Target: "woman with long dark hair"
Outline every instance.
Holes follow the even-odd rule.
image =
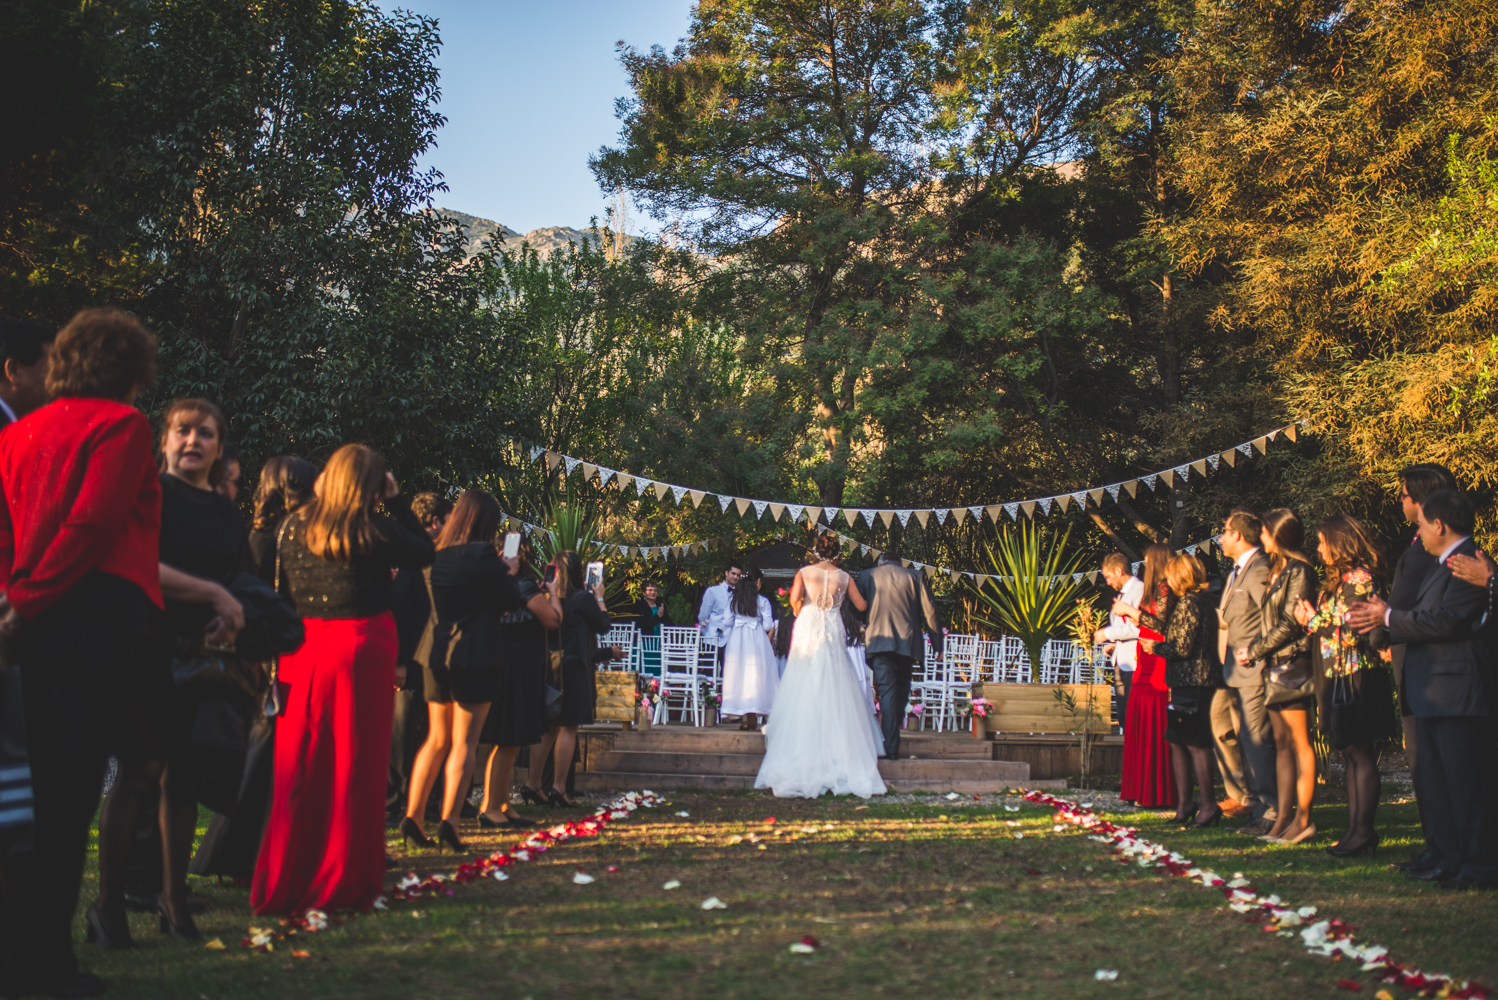
[[[313,464],[299,457],[285,455],[272,457],[262,466],[256,491],[249,540],[250,554],[263,579],[274,582],[275,549],[276,535],[286,516],[296,511],[311,498],[318,471]]]
[[[545,676],[548,663],[547,634],[559,627],[561,618],[552,605],[549,595],[539,587],[533,568],[533,550],[529,542],[522,538],[516,579],[523,607],[498,615],[497,647],[499,651],[500,689],[486,721],[482,742],[491,746],[479,819],[479,826],[532,826],[533,822],[518,815],[510,804],[514,765],[520,749],[541,742],[547,731]]]
[[[379,455],[361,444],[339,447],[315,482],[313,499],[288,520],[281,542],[281,585],[303,618],[306,638],[300,649],[279,659],[283,711],[277,722],[273,801],[250,895],[254,912],[289,914],[314,909],[365,909],[382,893],[385,867],[384,804],[398,642],[392,613],[392,567],[416,570],[431,564],[436,551]]]
[[[1372,633],[1360,634],[1346,621],[1349,608],[1377,593],[1384,576],[1383,559],[1360,522],[1340,513],[1318,524],[1318,555],[1325,573],[1317,608],[1302,600],[1296,617],[1315,634],[1319,665],[1317,680],[1319,715],[1331,746],[1344,754],[1350,826],[1341,839],[1326,849],[1335,856],[1356,856],[1375,851],[1380,840],[1374,825],[1381,787],[1375,744],[1398,735],[1390,673],[1377,654]]]
[[[460,853],[464,848],[455,827],[471,783],[477,745],[490,707],[500,694],[502,675],[497,638],[498,616],[524,606],[513,571],[519,567],[518,559],[502,560],[495,546],[503,515],[495,498],[481,489],[469,489],[460,496],[436,542],[436,556],[428,575],[435,618],[432,645],[424,675],[429,721],[428,735],[413,764],[407,813],[400,825],[402,837],[429,846],[420,824],[440,766],[444,768],[444,793],[437,842]]]
[[[555,806],[573,806],[563,787],[572,762],[578,728],[594,720],[596,685],[595,671],[599,655],[598,636],[607,632],[611,624],[601,580],[591,589],[585,588],[581,559],[575,551],[560,551],[549,565],[547,585],[553,608],[560,618],[559,636],[561,701],[560,714],[530,753],[527,781],[521,792],[527,801]],[[542,796],[540,785],[547,757],[553,760],[553,787]]]
[[[1262,840],[1273,842],[1299,843],[1316,835],[1310,812],[1316,783],[1316,759],[1309,732],[1309,711],[1314,707],[1315,695],[1310,639],[1294,615],[1301,602],[1313,599],[1316,588],[1310,562],[1301,550],[1305,531],[1295,513],[1281,507],[1262,516],[1261,548],[1270,558],[1271,581],[1263,605],[1263,632],[1260,638],[1238,652],[1240,663],[1262,662],[1265,670],[1266,700],[1276,748],[1278,801],[1277,820]]]
[[[717,623],[725,635],[722,701],[721,711],[724,716],[742,716],[740,730],[758,729],[758,716],[767,716],[773,703],[778,686],[779,676],[774,648],[769,638],[775,624],[769,600],[759,593],[760,570],[749,566],[741,575],[731,597],[728,608]]]
[[[1140,628],[1140,641],[1126,716],[1120,798],[1147,807],[1177,804],[1177,791],[1172,780],[1170,755],[1165,737],[1169,691],[1165,678],[1166,661],[1154,650],[1154,643],[1163,640],[1174,596],[1167,584],[1167,565],[1172,555],[1167,545],[1156,543],[1146,547],[1143,597],[1138,609],[1118,599],[1113,606],[1114,613],[1136,622]]]

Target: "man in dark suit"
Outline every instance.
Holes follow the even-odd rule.
[[[1235,564],[1226,581],[1219,605],[1217,643],[1227,694],[1236,708],[1240,726],[1237,737],[1242,757],[1248,797],[1246,804],[1253,810],[1253,820],[1237,830],[1259,835],[1267,833],[1277,819],[1276,751],[1267,710],[1265,677],[1263,667],[1238,655],[1262,635],[1262,610],[1270,582],[1269,561],[1260,547],[1261,522],[1253,512],[1236,508],[1225,520],[1220,540],[1222,550]],[[1225,736],[1214,729],[1214,740]]]
[[[1411,542],[1398,556],[1388,597],[1388,606],[1399,611],[1414,610],[1426,576],[1437,567],[1436,556],[1427,552],[1421,541],[1417,530]],[[1441,465],[1425,463],[1410,466],[1400,473],[1400,499],[1404,517],[1409,524],[1418,528],[1419,504],[1438,490],[1457,488],[1453,475]],[[1403,727],[1405,756],[1413,780],[1418,785],[1418,742],[1416,736],[1416,722],[1404,694],[1403,670],[1406,645],[1389,645],[1387,630],[1379,629],[1373,635],[1374,647],[1388,646],[1396,684],[1401,693],[1399,701]],[[1408,861],[1398,863],[1401,868],[1430,869],[1437,859],[1432,848],[1425,847]],[[1421,807],[1421,823],[1426,842],[1430,840]]]
[[[901,725],[909,696],[914,663],[923,657],[922,626],[931,635],[934,648],[941,649],[941,631],[932,595],[921,572],[901,566],[897,554],[887,550],[880,557],[878,565],[861,573],[856,584],[868,603],[868,624],[865,634],[867,663],[872,673],[879,701],[885,759],[898,759]]]
[[[45,380],[56,330],[49,325],[28,321],[0,320],[0,426],[6,426],[47,403]]]
[[[1404,665],[1405,696],[1416,719],[1421,762],[1416,776],[1418,796],[1423,806],[1429,844],[1437,860],[1428,868],[1406,870],[1406,876],[1458,889],[1498,887],[1498,864],[1494,858],[1493,768],[1494,744],[1487,693],[1483,684],[1490,652],[1477,633],[1488,604],[1487,591],[1456,577],[1445,565],[1453,555],[1473,556],[1477,548],[1471,537],[1476,517],[1469,499],[1455,490],[1440,490],[1428,496],[1419,508],[1420,543],[1439,565],[1425,576],[1414,609],[1397,611],[1376,597],[1349,610],[1348,621],[1361,632],[1385,624],[1393,643],[1407,643]]]

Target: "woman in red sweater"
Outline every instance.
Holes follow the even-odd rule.
[[[79,972],[70,932],[107,752],[129,757],[151,753],[141,744],[153,704],[161,704],[171,681],[150,647],[151,620],[162,605],[158,568],[159,492],[148,419],[132,406],[137,393],[155,379],[155,340],[136,320],[114,310],[81,312],[57,335],[46,385],[53,402],[0,430],[0,633],[8,637],[10,660],[21,668],[35,813],[31,852],[4,854],[5,896],[0,919],[0,988],[9,995],[44,992],[56,997],[94,996],[103,991],[99,978]]]

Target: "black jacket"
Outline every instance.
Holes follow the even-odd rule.
[[[430,570],[431,594],[436,617],[429,666],[441,665],[453,670],[498,669],[500,653],[497,632],[499,614],[520,609],[524,604],[517,583],[491,543],[472,542],[439,550]]]
[[[1390,607],[1398,612],[1412,610],[1417,604],[1426,576],[1439,566],[1436,556],[1430,555],[1417,538],[1400,555],[1395,567],[1387,601]],[[1388,648],[1391,644],[1388,632],[1381,629],[1374,638],[1374,648]],[[1395,648],[1395,658],[1402,663],[1403,649]]]
[[[1262,608],[1263,623],[1260,638],[1249,645],[1248,654],[1253,661],[1266,661],[1270,670],[1299,659],[1309,661],[1311,654],[1311,637],[1295,617],[1296,606],[1301,599],[1316,603],[1316,584],[1308,564],[1290,558],[1281,573],[1272,580]]]
[[[1487,671],[1489,651],[1477,631],[1488,605],[1488,591],[1457,579],[1448,569],[1439,565],[1424,577],[1416,605],[1411,610],[1392,610],[1390,616],[1389,641],[1407,644],[1404,667],[1405,698],[1415,717],[1488,716],[1489,710],[1483,683]],[[1470,556],[1476,552],[1476,544],[1469,538],[1456,548],[1456,553]]]
[[[612,624],[611,616],[599,606],[593,592],[578,589],[562,601],[562,618],[560,626],[560,643],[564,661],[580,662],[591,669],[598,660],[598,636],[609,631]]]
[[[633,606],[630,613],[634,623],[642,635],[657,635],[661,626],[669,627],[673,625],[666,610],[663,600],[653,609],[642,596]]]

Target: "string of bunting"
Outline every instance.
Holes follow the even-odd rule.
[[[666,545],[649,545],[630,543],[610,543],[591,540],[606,553],[613,553],[625,558],[638,558],[648,560],[681,558],[707,551],[712,551],[727,543],[736,541],[738,536],[736,532],[697,541]],[[532,533],[550,533],[550,529],[524,520],[513,515],[504,515],[509,530],[524,529]]]
[[[1234,468],[1240,458],[1251,459],[1256,454],[1267,454],[1268,445],[1282,436],[1297,442],[1301,420],[1283,426],[1219,452],[1146,475],[1084,489],[1029,499],[988,504],[902,509],[876,509],[814,506],[740,497],[663,482],[617,470],[535,445],[528,445],[530,462],[544,461],[549,471],[564,467],[566,477],[581,469],[585,484],[596,480],[600,489],[613,485],[623,492],[632,486],[638,499],[651,492],[660,502],[669,497],[679,506],[688,498],[695,508],[712,498],[726,515],[733,508],[741,518],[752,509],[757,520],[768,513],[774,522],[788,516],[792,523],[803,520],[809,525],[818,525],[824,518],[829,528],[840,514],[850,528],[861,518],[870,529],[880,522],[887,528],[897,519],[904,528],[912,518],[924,529],[933,518],[938,525],[962,523],[969,516],[980,522],[985,516],[997,525],[1005,515],[1013,522],[1021,516],[1049,515],[1054,507],[1064,514],[1073,502],[1083,509],[1089,501],[1100,508],[1105,497],[1117,503],[1122,493],[1135,498],[1141,485],[1151,491],[1189,481],[1192,474],[1203,476],[1224,464]]]

